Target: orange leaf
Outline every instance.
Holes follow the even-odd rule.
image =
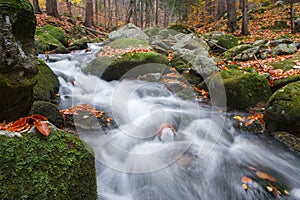
[[[49,137],[50,132],[50,128],[47,122],[35,120],[34,123],[35,126],[41,134],[47,137],[48,135]]]

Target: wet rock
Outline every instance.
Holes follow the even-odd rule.
[[[219,73],[206,80],[206,83],[211,96],[216,95],[217,98],[214,99],[212,98],[216,105],[222,105],[225,99],[230,110],[239,110],[244,111],[252,107],[256,107],[258,103],[267,102],[271,94],[271,90],[269,85],[265,77],[253,72],[247,72],[239,70],[232,69],[230,70],[222,71]]]
[[[276,132],[274,133],[276,138],[285,144],[291,149],[295,151],[300,152],[300,138],[295,136],[294,135],[287,132]]]
[[[291,54],[295,53],[297,51],[297,47],[296,47],[292,44],[280,44],[278,45],[272,49],[272,54],[275,55]]]
[[[87,49],[88,47],[88,45],[87,45],[89,41],[89,39],[85,37],[82,38],[77,40],[76,40],[67,48],[71,51],[76,50],[80,50]]]
[[[0,170],[2,175],[1,180],[2,180],[0,189],[1,197],[5,199],[20,199],[24,198],[45,199],[68,199],[71,197],[77,199],[97,199],[97,190],[95,166],[95,160],[90,148],[83,142],[79,138],[65,132],[52,125],[50,134],[47,138],[33,131],[26,134],[26,137],[20,138],[11,138],[4,136],[0,136],[0,143],[1,141],[0,151],[6,153],[0,155]]]
[[[149,39],[149,38],[141,29],[130,23],[120,28],[119,30],[111,32],[108,36],[111,41],[113,41],[117,39],[126,38],[132,38],[139,39],[144,41],[148,41]]]
[[[299,122],[300,116],[300,82],[290,83],[275,92],[269,100],[266,106],[266,110],[265,112],[264,119],[266,123],[266,129],[272,131],[286,131],[291,133],[299,137],[300,137],[300,120]]]

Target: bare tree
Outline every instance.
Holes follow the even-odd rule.
[[[37,14],[41,14],[42,12],[40,8],[38,0],[33,0],[34,12]]]
[[[294,0],[290,0],[290,14],[291,28],[291,33],[294,34],[295,33],[294,24],[294,7],[293,3],[294,5]]]
[[[71,4],[70,0],[65,0],[65,1],[67,5],[68,10],[68,14],[72,17],[72,13]]]
[[[227,8],[228,18],[227,27],[227,31],[232,33],[236,31],[237,29],[237,18],[236,9],[235,0],[227,0]]]

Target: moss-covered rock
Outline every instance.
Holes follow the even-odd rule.
[[[274,132],[275,137],[280,141],[284,143],[286,145],[291,149],[300,153],[300,138],[293,135],[287,132],[276,132],[275,134]]]
[[[39,28],[36,30],[34,46],[37,54],[39,53],[43,53],[46,51],[52,51],[56,50],[57,51],[52,53],[69,53],[69,51],[66,47],[68,46],[68,41],[66,36],[62,29],[54,26],[48,25],[46,25],[41,28]]]
[[[64,123],[64,119],[57,106],[49,102],[41,101],[35,101],[32,106],[30,110],[29,115],[36,114],[45,116],[48,120],[56,126],[61,128],[62,127]]]
[[[224,53],[224,54],[227,59],[231,59],[232,57],[237,55],[237,54],[241,53],[246,50],[251,48],[253,46],[249,44],[243,44],[233,47],[227,51],[225,52]]]
[[[113,48],[124,49],[130,47],[136,48],[139,47],[147,47],[149,46],[147,42],[142,40],[131,38],[121,38],[123,39],[118,39],[108,44],[108,46],[112,47]]]
[[[35,78],[36,78],[37,83],[34,87],[34,99],[35,101],[40,100],[45,101],[49,101],[53,99],[56,99],[56,94],[58,93],[59,87],[59,82],[57,77],[48,65],[43,61],[39,59],[36,61],[36,65],[38,69],[38,73]]]
[[[226,98],[227,104],[229,109],[233,109],[245,111],[251,107],[255,107],[258,103],[263,102],[267,102],[272,93],[269,85],[265,77],[253,72],[247,72],[239,70],[232,69],[232,70],[221,71],[221,72],[215,75],[208,80],[208,88],[210,93],[218,94],[218,96]],[[219,102],[223,102],[223,99],[213,99],[217,106]],[[221,94],[223,93],[222,87],[226,88],[225,89],[225,94]]]
[[[193,27],[189,27],[182,24],[174,24],[172,25],[171,25],[167,28],[173,30],[174,30],[178,32],[184,33],[185,34],[195,33],[195,29]]]
[[[298,74],[299,75],[295,75],[287,77],[283,79],[279,79],[274,81],[274,86],[273,84],[272,90],[275,91],[290,83],[300,81],[300,75]]]
[[[152,26],[154,27],[151,27],[148,29],[144,31],[147,36],[152,37],[158,34],[161,29],[161,28],[157,26]]]
[[[41,28],[37,29],[36,33],[46,33],[53,36],[56,39],[60,42],[66,47],[68,46],[68,40],[66,35],[60,27],[56,27],[51,25],[45,25]]]
[[[1,0],[0,3],[0,13],[4,16],[9,16],[10,21],[12,25],[12,32],[14,36],[15,39],[20,42],[25,53],[28,55],[32,52],[36,23],[33,7],[29,0]]]
[[[272,49],[272,54],[277,56],[278,55],[288,54],[292,54],[296,52],[297,51],[297,47],[292,44],[280,44],[278,45]]]
[[[141,52],[139,53],[128,53],[121,56],[120,58],[116,57],[99,57],[95,59],[90,63],[88,65],[83,71],[83,72],[94,75],[98,76],[98,77],[108,81],[114,80],[118,80],[129,71],[134,68],[141,65],[146,64],[152,64],[151,66],[147,65],[147,67],[142,67],[138,69],[140,70],[135,71],[131,71],[127,78],[135,78],[139,75],[147,72],[149,73],[153,72],[157,72],[161,70],[160,68],[156,68],[156,64],[163,64],[168,65],[168,59],[164,56],[158,53],[150,52],[145,53]],[[145,70],[145,72],[142,71]]]
[[[291,83],[276,91],[269,100],[266,106],[266,110],[265,112],[264,119],[266,123],[266,129],[273,131],[287,131],[300,137],[300,81],[297,82]]]
[[[76,50],[87,49],[88,47],[88,45],[87,45],[89,41],[89,39],[85,37],[84,36],[83,38],[76,40],[72,43],[68,49],[71,50],[69,51]]]
[[[213,51],[214,50],[220,50],[224,51],[224,49],[221,49],[217,46],[221,46],[222,48],[229,49],[233,48],[233,47],[238,45],[238,38],[233,35],[229,34],[219,33],[214,32],[206,34],[205,33],[204,38],[205,38],[209,40],[208,44],[209,44]]]
[[[83,142],[78,138],[53,127],[50,134],[47,138],[37,133],[29,133],[22,138],[0,136],[1,145],[0,148],[0,179],[1,183],[0,192],[1,199],[90,199],[97,199],[97,192],[95,168],[95,164],[94,157]]]

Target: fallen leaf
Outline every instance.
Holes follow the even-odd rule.
[[[50,133],[50,128],[47,122],[43,121],[35,120],[34,123],[35,126],[40,133],[45,136],[48,137]]]
[[[245,176],[241,178],[241,181],[244,183],[250,183],[251,185],[252,181],[252,178]]]

